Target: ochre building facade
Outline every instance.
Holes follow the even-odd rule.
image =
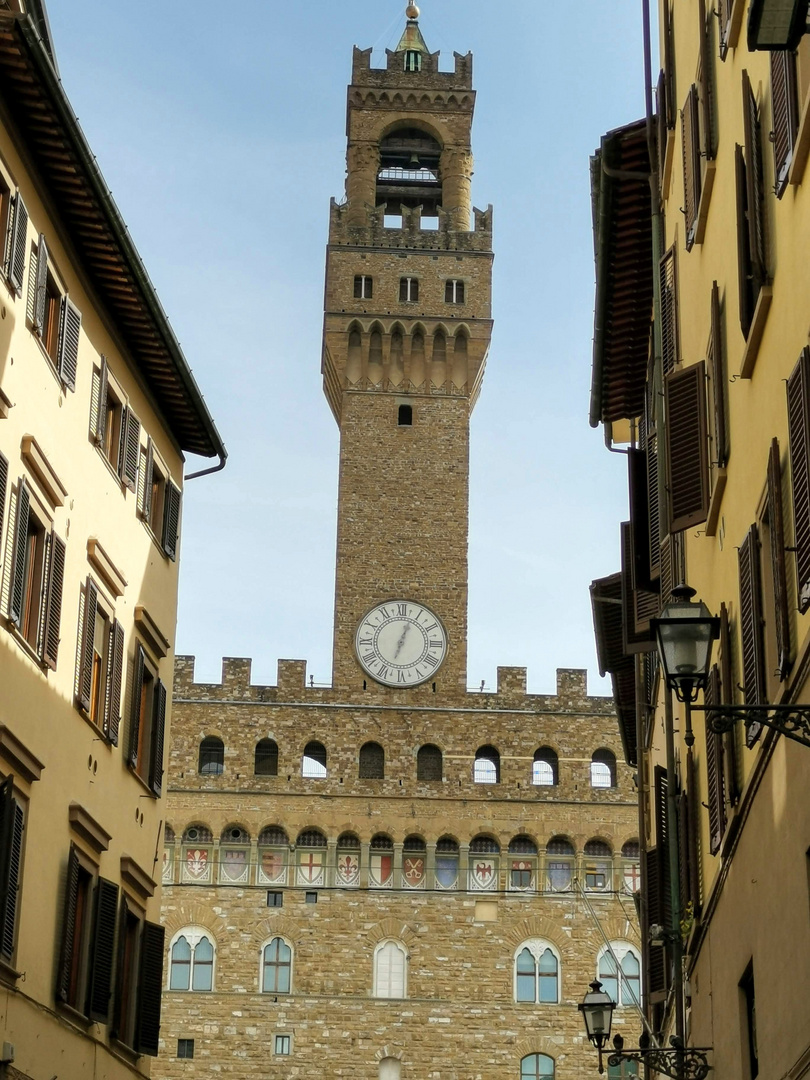
[[[500,668],[495,692],[469,692],[466,683],[469,418],[481,385],[491,334],[492,212],[471,205],[472,57],[455,55],[454,71],[441,71],[411,9],[403,39],[382,70],[370,67],[370,51],[355,50],[348,108],[347,200],[330,208],[323,360],[324,390],[341,433],[333,681],[329,689],[308,685],[306,661],[281,660],[276,686],[252,686],[249,660],[225,659],[221,684],[196,683],[193,657],[177,658],[163,874],[166,959],[160,1076],[179,1077],[191,1068],[226,1077],[323,1077],[566,1080],[596,1066],[576,1006],[598,971],[617,988],[619,1025],[637,1029],[641,951],[632,895],[638,884],[638,823],[631,769],[622,763],[612,701],[588,695],[584,671],[559,670],[555,695],[527,695],[525,668]]]

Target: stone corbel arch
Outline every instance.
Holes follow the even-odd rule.
[[[515,1045],[517,1060],[514,1075],[519,1075],[520,1063],[526,1056],[537,1054],[544,1054],[555,1060],[555,1072],[563,1057],[564,1044],[548,1036],[538,1036],[534,1035],[518,1040]]]
[[[295,950],[299,949],[301,930],[298,924],[282,916],[277,918],[267,918],[254,926],[251,936],[257,953],[265,943],[275,937],[281,937],[290,942]]]
[[[392,1058],[404,1063],[404,1051],[393,1047],[389,1045],[385,1045],[375,1053],[375,1060],[378,1064],[383,1060],[387,1058]]]
[[[370,929],[367,935],[368,944],[373,947],[383,941],[391,939],[400,941],[406,946],[409,956],[417,945],[417,934],[409,925],[393,918],[389,918],[382,921]]]
[[[167,943],[182,929],[189,926],[198,926],[208,930],[218,943],[223,941],[227,930],[226,923],[212,913],[210,908],[198,903],[179,904],[175,909],[168,912],[162,920],[166,930]]]

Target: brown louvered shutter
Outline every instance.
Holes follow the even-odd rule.
[[[152,757],[150,773],[150,786],[155,795],[160,796],[162,788],[167,693],[165,685],[158,679],[155,684],[154,695],[152,745]]]
[[[124,633],[121,623],[115,620],[110,630],[106,686],[105,713],[104,729],[111,744],[117,747],[119,737],[121,696],[123,675]]]
[[[717,467],[724,468],[728,461],[728,441],[726,415],[726,385],[725,362],[723,351],[722,318],[718,283],[714,281],[712,286],[711,299],[710,372],[713,395],[714,421],[714,438],[713,457]]]
[[[675,56],[673,18],[669,0],[663,0],[664,54],[664,69],[666,89],[667,125],[668,129],[674,129],[676,124],[675,85]]]
[[[17,293],[21,293],[24,281],[25,261],[27,246],[27,238],[28,212],[20,193],[18,191],[14,200],[14,217],[11,238],[8,272],[10,281]]]
[[[666,852],[659,847],[652,848],[645,852],[646,914],[646,930],[655,925],[663,925],[663,915],[660,888],[661,877],[660,862],[662,854],[666,858]],[[663,947],[650,944],[648,932],[644,934],[644,948],[647,964],[647,984],[650,995],[663,995],[667,989],[666,954]]]
[[[661,547],[660,563],[661,569],[659,602],[661,610],[670,601],[673,589],[680,583],[680,576],[677,571],[677,562],[676,541],[674,535],[670,534],[662,540]]]
[[[714,60],[711,44],[713,33],[714,10],[710,11],[708,19],[706,12],[706,0],[699,0],[698,6],[699,22],[700,78],[699,92],[703,133],[702,152],[707,160],[715,160],[714,120]]]
[[[47,300],[48,250],[44,235],[40,234],[38,242],[33,319],[34,331],[41,335],[44,328]]]
[[[661,333],[663,370],[665,375],[672,371],[679,359],[678,315],[677,308],[677,282],[675,248],[673,247],[660,259],[659,270],[661,301]]]
[[[660,579],[660,537],[661,533],[658,464],[658,442],[652,413],[651,394],[646,394],[645,399],[645,411],[642,420],[642,438],[643,448],[646,454],[649,545],[648,547],[651,585]]]
[[[45,612],[42,651],[42,659],[52,670],[56,670],[60,637],[60,629],[66,550],[65,542],[55,533],[50,533],[48,545],[48,556],[45,595]]]
[[[655,647],[654,636],[651,631],[650,620],[658,614],[658,594],[633,587],[633,567],[634,553],[631,522],[623,522],[621,526],[622,603],[624,611],[622,621],[623,650],[626,655],[638,652],[645,652]]]
[[[770,543],[773,579],[774,617],[777,652],[777,673],[780,681],[784,681],[791,667],[790,619],[788,598],[784,522],[782,495],[782,471],[778,439],[774,438],[771,444],[768,465],[768,506]]]
[[[719,32],[720,43],[719,50],[721,59],[725,61],[728,49],[728,44],[730,25],[731,10],[735,0],[718,0]]]
[[[656,88],[656,133],[659,177],[663,175],[665,163],[667,135],[666,88],[665,72],[661,69]]]
[[[746,205],[754,307],[760,290],[766,279],[765,228],[763,206],[763,176],[759,111],[747,72],[742,72],[745,145]]]
[[[136,647],[133,674],[131,710],[130,740],[128,762],[133,768],[137,766],[141,715],[141,701],[143,689],[145,653],[142,647],[139,643]]]
[[[177,556],[181,503],[181,492],[171,481],[167,480],[165,489],[164,502],[164,513],[162,537],[162,546],[168,557],[174,561]]]
[[[699,144],[698,93],[697,88],[694,84],[689,91],[682,112],[682,147],[684,190],[684,203],[686,238],[686,249],[690,250],[694,243],[696,230],[701,188],[701,164]]]
[[[2,531],[5,509],[5,504],[7,491],[8,469],[8,460],[0,453],[0,537],[2,537]]]
[[[798,603],[799,611],[804,613],[810,605],[810,348],[805,347],[787,383],[787,401],[791,470],[791,489],[792,493]]]
[[[143,495],[142,516],[147,522],[151,522],[152,502],[152,492],[154,468],[154,445],[150,436],[147,442],[147,447],[144,470],[144,480]]]
[[[672,921],[672,881],[669,852],[670,827],[668,797],[668,779],[666,769],[656,765],[654,772],[654,787],[656,830],[656,845],[660,853],[659,864],[659,884],[662,921],[665,930],[670,930]],[[669,984],[669,949],[667,949],[666,979]]]
[[[777,197],[781,197],[787,186],[789,173],[798,126],[798,102],[795,54],[786,50],[770,52],[770,68],[773,129],[771,133],[774,155],[775,190]]]
[[[116,958],[115,965],[115,983],[113,999],[113,1009],[109,1027],[111,1037],[116,1038],[121,1038],[121,1030],[126,1017],[122,1016],[126,996],[129,990],[129,986],[126,982],[127,918],[128,909],[126,896],[122,893],[118,914],[118,924]]]
[[[0,947],[3,955],[10,960],[11,950],[7,953],[4,947],[5,935],[4,930],[9,909],[11,865],[12,861],[12,848],[16,802],[13,797],[13,776],[9,776],[0,785],[0,932],[3,932]]]
[[[747,339],[753,317],[754,307],[754,297],[749,242],[747,212],[747,190],[746,167],[743,149],[737,144],[735,150],[735,183],[736,205],[739,312],[740,324],[743,336]]]
[[[699,857],[700,813],[701,802],[697,782],[697,773],[691,746],[687,749],[686,762],[686,774],[688,817],[688,826],[686,839],[688,852],[688,867],[690,879],[690,897],[693,907],[693,912],[696,916],[700,913],[702,905],[701,898]]]
[[[665,396],[667,415],[666,425],[669,487],[669,519],[671,532],[678,532],[705,521],[708,515],[709,503],[708,432],[706,424],[705,365],[703,361],[693,365],[670,373],[665,380]]]
[[[75,846],[71,844],[67,870],[60,957],[57,978],[56,995],[58,1000],[65,1002],[69,1001],[74,944],[75,927],[79,880],[79,862]]]
[[[744,691],[746,703],[759,703],[765,700],[764,646],[763,642],[761,592],[759,565],[759,543],[757,526],[753,523],[739,550],[740,628],[741,637]],[[747,725],[746,742],[750,747],[759,736],[761,725],[756,720]]]
[[[25,479],[19,481],[17,496],[15,531],[10,583],[9,620],[18,627],[22,620],[22,610],[25,591],[25,574],[28,532],[30,511],[30,499]]]
[[[735,700],[734,669],[730,621],[726,604],[721,602],[720,613],[720,703],[725,704],[733,704]],[[732,806],[736,806],[740,793],[738,773],[737,728],[736,726],[723,736],[724,757],[726,766],[725,774],[727,797]]]
[[[68,389],[75,392],[81,324],[82,318],[81,313],[68,296],[62,297],[57,367],[60,378]]]
[[[710,853],[715,856],[720,848],[727,823],[726,812],[724,751],[723,736],[710,730],[708,723],[710,712],[706,712],[706,764],[707,804],[709,817]],[[705,693],[705,705],[710,706],[721,703],[720,670],[718,666],[714,664]]]
[[[125,408],[122,420],[121,445],[121,452],[119,456],[119,474],[126,487],[135,493],[137,489],[138,472],[140,461],[140,435],[141,425],[139,420],[130,408]]]
[[[95,624],[98,596],[98,591],[92,579],[88,576],[85,590],[80,669],[78,683],[78,695],[80,707],[86,712],[90,713],[92,692]]]
[[[92,943],[88,974],[88,1016],[91,1021],[106,1023],[109,1016],[115,948],[115,935],[118,900],[118,886],[112,882],[99,877],[96,891]]]
[[[648,465],[647,454],[644,449],[630,448],[628,452],[628,471],[631,536],[633,561],[632,566],[632,582],[634,589],[652,589],[652,579],[650,569],[650,523],[648,478],[647,473]]]
[[[4,892],[5,897],[0,926],[0,952],[7,960],[11,960],[14,952],[21,872],[24,817],[22,806],[12,799],[12,823],[7,874],[3,880],[5,885]]]
[[[162,926],[145,921],[141,939],[141,948],[136,1025],[135,1049],[137,1053],[156,1057],[158,1053],[165,932]]]
[[[105,356],[101,354],[100,361],[99,392],[99,400],[96,420],[95,439],[96,445],[103,445],[106,437],[107,405],[109,378],[108,364]]]

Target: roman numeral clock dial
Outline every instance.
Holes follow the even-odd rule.
[[[358,659],[365,672],[378,682],[388,686],[398,687],[417,686],[433,677],[445,658],[447,650],[447,635],[439,618],[426,606],[415,602],[395,600],[374,606],[361,620],[355,636],[355,646]]]

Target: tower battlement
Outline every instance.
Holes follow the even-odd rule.
[[[352,72],[352,84],[358,86],[415,88],[458,89],[468,90],[472,88],[473,60],[471,53],[462,54],[454,52],[454,72],[443,72],[439,70],[440,51],[433,53],[425,52],[421,53],[421,66],[419,71],[403,71],[402,50],[386,50],[386,68],[376,68],[371,66],[372,49],[361,49],[355,46],[353,51]]]
[[[491,204],[484,210],[473,208],[474,223],[472,231],[457,228],[457,214],[437,207],[438,229],[421,228],[423,207],[401,207],[402,228],[389,228],[384,225],[386,203],[376,207],[366,204],[366,223],[358,223],[356,214],[350,213],[347,203],[338,203],[333,197],[330,208],[329,243],[333,245],[387,249],[408,249],[427,252],[439,251],[492,253],[493,209]]]

